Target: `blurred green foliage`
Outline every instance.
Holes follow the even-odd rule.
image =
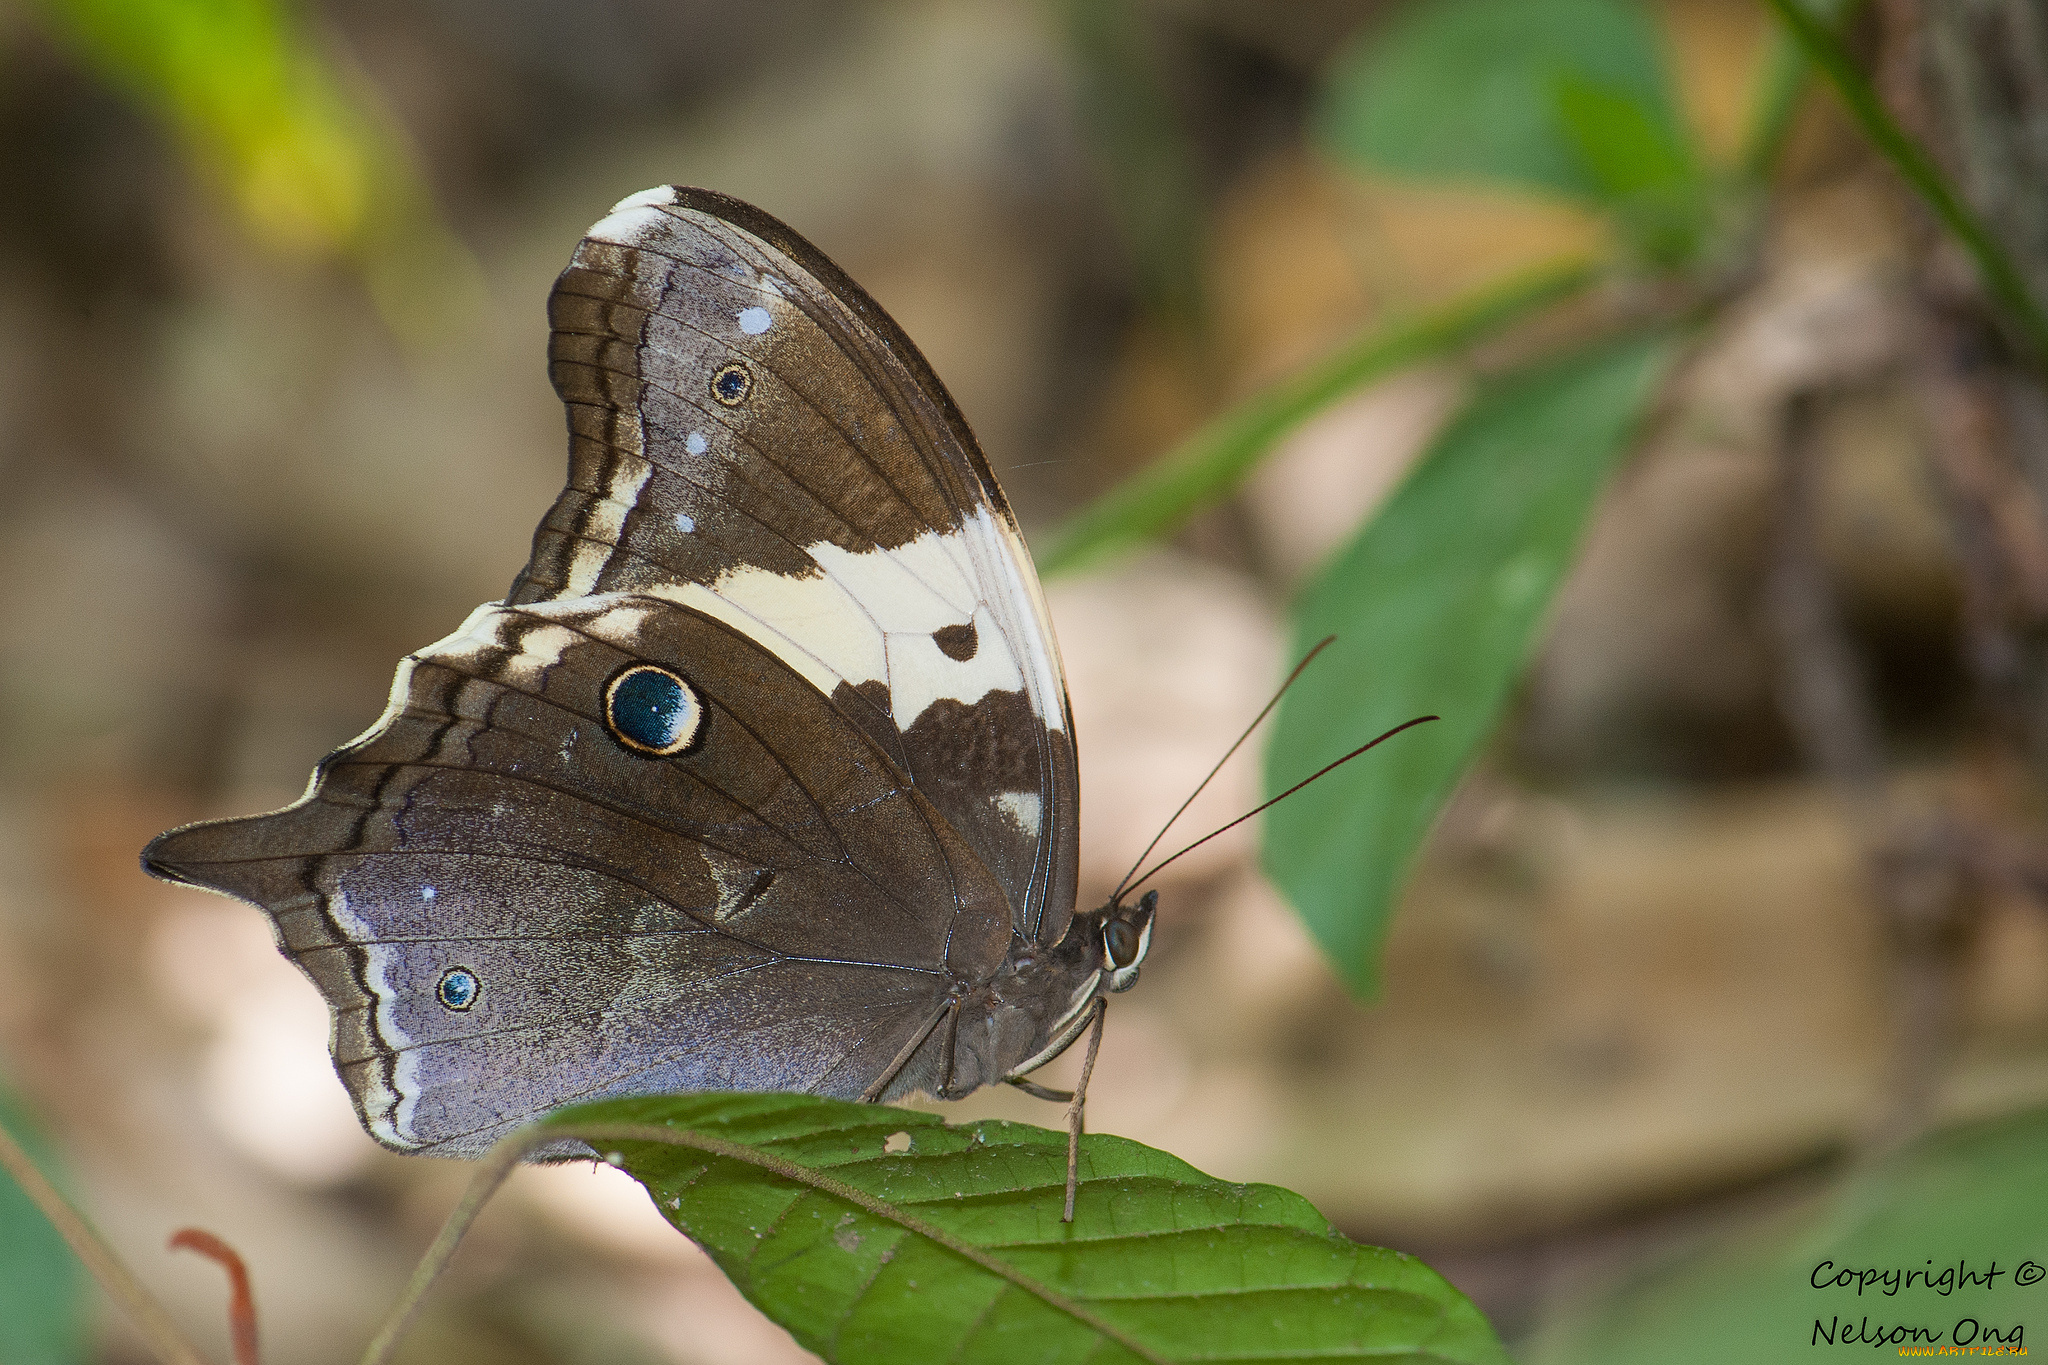
[[[1622,1290],[1582,1306],[1533,1345],[1531,1365],[1625,1365],[1648,1360],[1670,1365],[1805,1362],[1829,1345],[1816,1329],[1830,1330],[1840,1351],[1843,1323],[1860,1336],[1902,1324],[1943,1332],[1950,1347],[1961,1320],[2004,1330],[2048,1320],[2048,1283],[2038,1277],[2048,1262],[2048,1110],[2035,1110],[1929,1137],[1762,1228],[1745,1230],[1671,1265],[1647,1270]],[[1975,1273],[2000,1272],[1989,1285],[1957,1285],[1949,1291],[1872,1282],[1862,1291],[1828,1283],[1844,1269],[1939,1273],[1958,1264]],[[1850,1346],[1870,1357],[1874,1349],[1868,1340]]]
[[[1056,573],[1160,536],[1229,493],[1288,432],[1347,391],[1413,364],[1456,354],[1612,274],[1651,279],[1662,289],[1664,322],[1706,318],[1727,298],[1724,282],[1750,231],[1810,64],[1834,78],[1878,145],[1945,215],[1997,285],[2000,258],[1926,156],[1885,115],[1829,26],[1855,7],[1846,0],[1769,0],[1789,22],[1758,73],[1750,127],[1734,166],[1709,165],[1688,128],[1650,9],[1629,0],[1423,0],[1363,33],[1331,63],[1313,123],[1316,139],[1336,160],[1369,173],[1451,183],[1480,181],[1573,200],[1607,217],[1616,251],[1608,260],[1492,286],[1425,316],[1379,326],[1301,374],[1220,415],[1191,439],[1078,514],[1053,539],[1043,563]],[[1301,648],[1333,632],[1340,642],[1284,700],[1266,771],[1272,794],[1387,726],[1432,711],[1445,722],[1399,738],[1355,769],[1292,798],[1267,816],[1265,864],[1353,988],[1369,994],[1401,879],[1464,767],[1494,727],[1530,652],[1577,537],[1670,357],[1633,370],[1628,343],[1490,382],[1295,604],[1294,636]],[[1515,562],[1540,567],[1527,598],[1489,603],[1471,585]],[[2039,317],[2022,292],[2011,308],[2023,332]],[[1557,465],[1548,479],[1523,472],[1547,461]],[[1609,332],[1637,325],[1610,311]]]
[[[1520,673],[1608,472],[1625,452],[1673,356],[1672,340],[1662,333],[1605,344],[1493,381],[1434,442],[1403,486],[1305,591],[1293,620],[1297,654],[1329,634],[1337,640],[1288,694],[1266,760],[1268,790],[1281,790],[1386,727],[1429,711],[1443,717],[1281,802],[1265,817],[1264,864],[1357,993],[1375,991],[1379,949],[1408,865],[1465,767],[1486,738]]]
[[[402,338],[423,341],[446,328],[449,311],[470,305],[479,289],[474,264],[441,220],[407,140],[367,83],[320,49],[288,4],[266,0],[37,0],[49,29],[100,78],[166,123],[195,165],[224,190],[253,236],[282,253],[345,258],[359,271],[382,317]]]
[[[1369,171],[1448,181],[1484,181],[1571,198],[1612,216],[1625,247],[1659,269],[1684,266],[1706,243],[1717,188],[1683,119],[1654,25],[1642,7],[1623,0],[1435,0],[1407,11],[1383,32],[1369,32],[1342,54],[1328,74],[1316,123],[1318,138],[1331,153]]]
[[[70,1365],[87,1359],[87,1287],[84,1271],[60,1235],[24,1191],[0,1173],[0,1361],[10,1365]],[[53,1152],[17,1098],[4,1086],[0,1086],[0,1121],[48,1177],[62,1181]]]
[[[2036,365],[2048,371],[2048,310],[2035,298],[2017,266],[1932,157],[1888,112],[1875,86],[1854,61],[1826,13],[1835,6],[1810,0],[1767,0],[1809,63],[1825,75],[1867,137],[1929,206],[1969,254],[1987,291],[1997,300],[2005,323]]]
[[[1155,316],[1182,330],[1197,326],[1204,312],[1202,278],[1206,217],[1195,149],[1184,128],[1155,49],[1156,37],[1133,0],[1055,0],[1054,8],[1064,28],[1074,64],[1079,111],[1101,172],[1103,185],[1131,259],[1142,302]]]
[[[1384,30],[1368,30],[1339,57],[1327,76],[1315,131],[1324,147],[1368,169],[1434,179],[1491,181],[1605,205],[1645,183],[1694,173],[1691,141],[1679,117],[1652,22],[1643,8],[1626,0],[1436,0],[1406,9]]]
[[[1417,1365],[1507,1365],[1489,1325],[1461,1293],[1416,1259],[1346,1240],[1306,1200],[1281,1188],[1216,1182],[1171,1156],[1120,1137],[1085,1136],[1075,1222],[1060,1223],[1066,1135],[1019,1123],[988,1121],[954,1127],[927,1113],[794,1094],[711,1094],[613,1100],[557,1112],[545,1125],[589,1135],[647,1188],[661,1212],[708,1251],[751,1301],[825,1359],[845,1365],[921,1360],[1241,1360],[1405,1361]],[[664,1145],[594,1128],[641,1124],[690,1135],[691,1146]]]
[[[1276,385],[1218,417],[1189,440],[1069,520],[1035,557],[1045,575],[1071,572],[1173,531],[1201,508],[1228,494],[1283,435],[1336,399],[1364,385],[1498,332],[1504,325],[1584,288],[1595,275],[1589,262],[1565,261],[1509,279],[1390,327],[1370,331],[1298,375]]]

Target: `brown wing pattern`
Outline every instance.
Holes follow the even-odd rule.
[[[392,1146],[474,1154],[519,1121],[581,1097],[671,1089],[795,1089],[858,1097],[945,1002],[954,983],[987,979],[1011,940],[1004,893],[926,800],[842,713],[764,648],[700,613],[615,598],[523,609],[480,608],[464,631],[406,661],[394,687],[393,707],[372,735],[323,761],[308,799],[273,815],[195,825],[160,837],[145,854],[152,870],[257,902],[272,913],[283,945],[335,1007],[334,1059],[374,1135]],[[623,668],[651,658],[684,675],[702,710],[696,742],[673,760],[651,761],[615,743],[603,718],[607,683]],[[934,1039],[897,1078],[891,1093],[929,1086],[940,1063]],[[439,994],[449,973],[468,973],[474,998],[455,1010]]]
[[[150,871],[257,902],[335,1010],[334,1059],[373,1135],[397,1147],[474,1153],[519,1121],[579,1098],[684,1088],[794,1089],[859,1096],[913,1049],[886,1094],[934,1088],[954,1071],[939,1017],[962,991],[992,980],[1013,937],[1056,943],[1072,916],[1077,807],[1071,729],[1056,651],[1030,561],[993,477],[950,399],[901,330],[820,253],[764,213],[705,191],[661,189],[625,201],[585,239],[551,297],[551,375],[569,410],[570,474],[505,602],[479,608],[460,632],[406,660],[378,725],[322,762],[305,799],[281,812],[172,830],[144,851]],[[647,713],[671,729],[641,735],[617,708],[616,689],[646,668],[668,688]]]
[[[1071,913],[1079,805],[1069,716],[1052,632],[1022,538],[968,428],[914,346],[875,303],[808,243],[760,211],[706,191],[665,188],[627,200],[586,238],[552,295],[551,375],[569,410],[571,469],[568,485],[538,532],[531,561],[507,598],[514,603],[624,591],[671,591],[770,644],[873,735],[983,857],[1009,891],[1019,931],[1044,943],[1058,940]]]

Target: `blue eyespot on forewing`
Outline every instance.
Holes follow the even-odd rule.
[[[685,750],[697,737],[703,722],[702,704],[695,690],[679,675],[654,665],[638,664],[623,670],[607,685],[604,702],[604,721],[613,738],[632,751],[651,756],[669,756]]]

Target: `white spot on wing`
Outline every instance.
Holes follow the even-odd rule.
[[[563,592],[572,595],[587,594],[601,574],[614,546],[585,541],[578,543],[572,559]]]
[[[671,185],[657,185],[630,195],[617,202],[613,207],[613,212],[649,205],[658,206],[667,206],[676,203],[676,194],[675,187]]]
[[[1054,732],[1067,728],[1063,677],[1049,615],[1036,576],[1030,572],[1028,550],[1008,523],[998,524],[990,508],[983,506],[961,528],[980,580],[989,586],[988,601],[1000,624],[1002,637],[1021,646],[1024,656],[1021,661],[1025,689],[1035,714]]]
[[[891,550],[854,553],[826,541],[807,547],[807,553],[832,577],[845,583],[848,590],[868,608],[885,630],[927,632],[970,619],[978,599],[973,582],[962,574],[946,543],[959,540],[958,533],[944,536],[928,531],[910,542]]]
[[[840,681],[860,682],[884,676],[884,641],[856,602],[827,578],[786,578],[759,570],[747,569],[724,574],[715,586],[692,583],[653,586],[648,594],[687,606],[729,626],[761,644],[829,697]]]
[[[431,885],[422,886],[421,893],[421,899],[424,901],[431,901],[437,897],[437,888]]]
[[[523,686],[538,686],[546,670],[558,664],[564,651],[578,640],[576,633],[560,625],[548,625],[525,631],[520,637],[518,650],[507,657],[501,666],[515,682]]]
[[[685,513],[678,512],[675,517],[675,524],[678,530],[686,534],[694,531],[694,519]]]
[[[590,239],[635,247],[662,230],[666,217],[657,207],[639,206],[614,212],[591,227],[586,235]]]
[[[748,335],[759,335],[767,331],[772,324],[772,317],[766,308],[755,306],[742,310],[738,315],[738,322],[742,332]]]
[[[686,451],[692,455],[701,455],[705,453],[708,447],[707,439],[702,433],[693,431],[686,436],[685,445]]]
[[[515,637],[507,628],[518,618],[494,602],[475,609],[459,631],[417,652],[413,659],[472,659],[485,651],[511,650],[501,665],[518,685],[537,685],[544,671],[560,662],[563,651],[577,640],[575,633],[557,624],[528,629]],[[402,664],[399,677],[409,687],[410,668]],[[394,701],[403,709],[398,680],[394,680]]]
[[[891,709],[897,725],[907,727],[934,702],[945,697],[970,704],[993,690],[1025,690],[1028,676],[1010,650],[995,616],[977,603],[975,587],[957,568],[966,547],[946,544],[960,537],[929,532],[898,548],[857,553],[825,541],[806,547],[823,574],[790,577],[747,565],[728,570],[709,586],[690,584],[657,587],[652,593],[699,609],[763,643],[828,696],[840,682],[884,681],[891,689]],[[931,635],[940,628],[976,621],[981,646],[968,661],[956,661],[939,650]]]
[[[614,644],[629,645],[638,634],[652,608],[633,594],[599,594],[581,598],[555,600],[524,605],[516,609],[520,614],[573,622],[581,632]],[[573,639],[577,631],[569,631]]]
[[[593,239],[625,245],[636,245],[663,227],[667,218],[660,207],[674,203],[674,190],[668,186],[657,186],[627,197],[614,206],[610,214],[590,229],[586,236]]]
[[[454,633],[417,651],[408,662],[424,659],[473,655],[483,650],[499,648],[500,643],[501,603],[493,602],[476,607]],[[402,704],[403,696],[394,690],[394,699]]]
[[[998,805],[1026,835],[1035,835],[1039,834],[1042,802],[1038,792],[1002,792],[995,798]]]

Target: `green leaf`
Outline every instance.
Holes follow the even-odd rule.
[[[1581,290],[1596,277],[1587,262],[1569,261],[1545,266],[1488,286],[1422,315],[1369,331],[1296,376],[1264,390],[1206,424],[1188,440],[1074,515],[1035,557],[1044,576],[1070,572],[1172,531],[1196,511],[1230,493],[1285,434],[1343,395],[1414,364],[1448,354],[1496,332],[1540,308]]]
[[[1617,192],[1603,177],[1625,168],[1611,163],[1619,150],[1584,126],[1574,127],[1557,96],[1561,86],[1595,93],[1608,111],[1621,111],[1632,156],[1679,154],[1687,168],[1696,162],[1665,71],[1657,34],[1641,6],[1621,0],[1434,0],[1411,8],[1383,32],[1368,33],[1344,51],[1329,73],[1315,125],[1322,142],[1337,154],[1371,169],[1426,177],[1494,181],[1609,204]]]
[[[930,1114],[789,1094],[703,1094],[608,1101],[558,1112],[545,1125],[581,1134],[643,1183],[668,1219],[705,1248],[747,1297],[809,1349],[834,1362],[969,1361],[1335,1361],[1507,1363],[1490,1327],[1464,1297],[1418,1260],[1345,1240],[1302,1198],[1279,1188],[1214,1181],[1169,1155],[1114,1136],[1084,1138],[1076,1222],[1061,1223],[1066,1136],[1029,1125],[988,1121],[953,1127]],[[643,1140],[665,1130],[688,1147]]]
[[[1553,95],[1560,123],[1586,171],[1608,199],[1628,241],[1639,257],[1657,266],[1674,267],[1694,257],[1704,240],[1712,211],[1711,188],[1702,177],[1689,144],[1672,136],[1672,129],[1653,120],[1636,101],[1624,93],[1569,74],[1559,76]]]
[[[1607,198],[1619,200],[1649,193],[1665,193],[1683,187],[1697,175],[1689,147],[1650,117],[1641,105],[1624,92],[1566,73],[1558,77],[1553,96],[1559,120],[1589,176]]]
[[[1496,381],[1444,431],[1398,491],[1308,588],[1297,608],[1294,630],[1297,652],[1334,633],[1336,641],[1283,700],[1266,763],[1267,788],[1276,793],[1387,727],[1429,712],[1440,716],[1277,805],[1266,818],[1264,864],[1355,991],[1374,991],[1380,945],[1406,868],[1465,766],[1497,722],[1610,469],[1624,450],[1673,353],[1668,335],[1613,342]]]
[[[68,1365],[86,1360],[86,1284],[84,1272],[58,1232],[18,1185],[0,1170],[0,1360],[12,1365]],[[4,1087],[0,1087],[0,1122],[29,1153],[40,1170],[55,1177],[53,1154],[33,1126],[25,1109]]]
[[[1750,1228],[1674,1265],[1659,1268],[1602,1302],[1585,1306],[1541,1335],[1533,1358],[1542,1365],[1604,1365],[1652,1361],[1668,1365],[1720,1365],[1724,1362],[1806,1362],[1843,1345],[1846,1325],[1864,1359],[1900,1354],[1891,1344],[1874,1349],[1869,1336],[1901,1326],[1942,1335],[1899,1344],[1953,1348],[1958,1323],[1976,1322],[1974,1348],[1999,1344],[1983,1339],[1982,1328],[2024,1328],[2037,1344],[2048,1324],[2048,1174],[2048,1110],[2038,1110],[1942,1133],[1917,1144],[1829,1194],[1762,1227]],[[1872,1281],[1863,1286],[1828,1284],[1845,1269],[1940,1273],[1958,1265],[1973,1273],[1999,1272],[1990,1285],[1952,1283],[1948,1289]]]

